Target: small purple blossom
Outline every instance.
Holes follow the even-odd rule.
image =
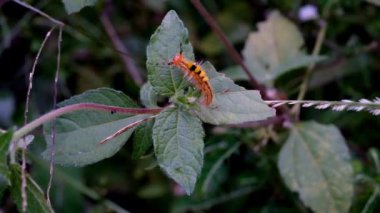
[[[304,22],[317,19],[319,16],[318,12],[318,8],[316,6],[308,4],[309,5],[305,5],[299,9],[298,14],[298,18],[299,20]]]

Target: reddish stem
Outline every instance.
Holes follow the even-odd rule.
[[[149,108],[151,109],[143,108],[130,108],[115,106],[91,103],[80,103],[78,104],[74,104],[62,107],[45,114],[33,121],[25,125],[14,133],[13,140],[18,140],[39,126],[51,120],[64,114],[70,113],[75,111],[84,110],[90,110],[88,109],[103,111],[108,111],[112,113],[135,114],[157,114],[165,108]]]

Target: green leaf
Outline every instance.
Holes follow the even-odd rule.
[[[111,135],[123,127],[136,121],[149,117],[149,115],[138,115],[134,116],[118,113],[114,113],[92,110],[84,110],[60,116],[56,121],[55,163],[70,166],[82,166],[93,163],[112,156],[123,146],[133,132],[134,127],[104,144],[100,145],[99,142],[105,138]],[[111,89],[101,88],[102,89],[91,90],[79,95],[73,97],[57,105],[60,107],[73,104],[86,102],[125,107],[138,107],[129,97],[122,93]],[[45,138],[48,145],[43,154],[45,159],[50,159],[51,139],[50,135],[51,129],[51,124],[49,123],[44,125]]]
[[[156,157],[159,165],[167,174],[170,177],[183,187],[188,195],[192,193],[198,176],[200,174],[203,163],[203,154],[204,142],[203,144],[204,131],[200,120],[188,112],[177,108],[169,108],[158,115],[154,124],[153,131],[153,139]]]
[[[180,48],[182,44],[183,55],[190,60],[194,60],[193,50],[191,45],[188,40],[188,32],[182,22],[174,11],[169,11],[166,15],[161,24],[152,36],[149,44],[147,48],[147,59],[148,79],[156,93],[160,95],[172,96],[179,90],[189,85],[189,82],[183,78],[182,71],[172,65],[168,65],[176,54],[180,53]]]
[[[96,0],[62,0],[63,3],[65,7],[66,12],[69,14],[80,11],[83,8],[87,6],[93,6],[98,1]]]
[[[153,121],[147,121],[136,128],[133,139],[133,147],[132,158],[137,159],[141,158],[149,149],[152,145],[153,144],[152,135]]]
[[[280,75],[290,70],[302,67],[321,61],[324,57],[306,55],[301,49],[304,45],[304,41],[302,36],[296,25],[281,15],[278,11],[270,13],[269,18],[264,22],[258,24],[258,32],[250,33],[242,53],[246,63],[252,73],[259,82],[264,83],[268,85],[272,85],[273,81]]]
[[[153,88],[149,81],[143,85],[140,91],[140,99],[142,103],[145,107],[157,107],[158,95],[153,89]]]
[[[332,125],[324,125],[313,122],[307,122],[296,125],[292,129],[290,135],[280,152],[278,162],[278,166],[283,179],[288,187],[292,190],[298,192],[302,201],[315,212],[348,212],[353,194],[353,169],[350,163],[350,155],[345,140],[338,129]]]
[[[3,194],[3,193],[10,183],[9,176],[10,175],[7,160],[7,155],[9,148],[10,143],[12,138],[12,132],[10,131],[4,133],[0,133],[0,200]]]
[[[200,105],[200,110],[196,111],[202,120],[205,122],[217,125],[224,124],[235,124],[244,122],[255,121],[263,120],[267,118],[275,115],[275,110],[267,106],[263,101],[258,91],[248,90],[244,90],[246,91],[228,92],[221,94],[215,94],[214,101],[216,106],[213,108]]]
[[[27,212],[53,212],[49,207],[45,198],[43,192],[37,184],[32,180],[28,174],[26,174],[27,182],[26,192],[27,196]],[[19,211],[22,212],[22,198],[21,187],[22,183],[21,176],[21,168],[19,164],[14,164],[10,166],[11,170],[11,193],[12,197],[16,204]]]
[[[244,88],[237,85],[230,79],[221,74],[216,72],[215,68],[208,61],[202,65],[208,75],[213,89],[214,97],[213,102],[211,106],[205,106],[202,104],[198,104],[199,109],[195,111],[201,119],[202,121],[216,125],[223,124],[233,124],[245,122],[262,120],[275,115],[275,110],[269,107],[263,101],[259,92],[254,90],[245,90]]]

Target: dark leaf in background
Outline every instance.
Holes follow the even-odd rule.
[[[0,133],[0,198],[1,200],[4,191],[10,184],[10,174],[8,165],[7,160],[7,156],[9,148],[10,143],[13,135],[11,131],[7,131],[9,132]]]
[[[152,130],[154,122],[152,121],[147,121],[136,128],[133,138],[133,149],[132,158],[137,159],[141,158],[151,147],[153,143],[152,138]]]
[[[65,7],[66,12],[70,14],[73,13],[80,11],[82,9],[87,6],[93,6],[98,1],[96,0],[62,0],[63,3]]]
[[[285,183],[292,190],[298,192],[301,200],[315,212],[347,212],[350,207],[353,194],[353,169],[351,165],[349,151],[344,139],[339,130],[334,125],[324,125],[313,122],[304,122],[294,126],[291,131],[290,135],[286,142],[283,146],[279,155],[278,166]]]

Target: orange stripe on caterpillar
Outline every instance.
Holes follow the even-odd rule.
[[[207,106],[208,106],[212,103],[213,99],[213,92],[211,86],[209,82],[209,79],[205,71],[200,65],[193,61],[186,59],[181,52],[181,53],[175,55],[172,60],[169,64],[172,64],[180,69],[184,72],[185,76],[189,76],[193,81],[196,87],[201,91],[203,98],[202,103]]]

